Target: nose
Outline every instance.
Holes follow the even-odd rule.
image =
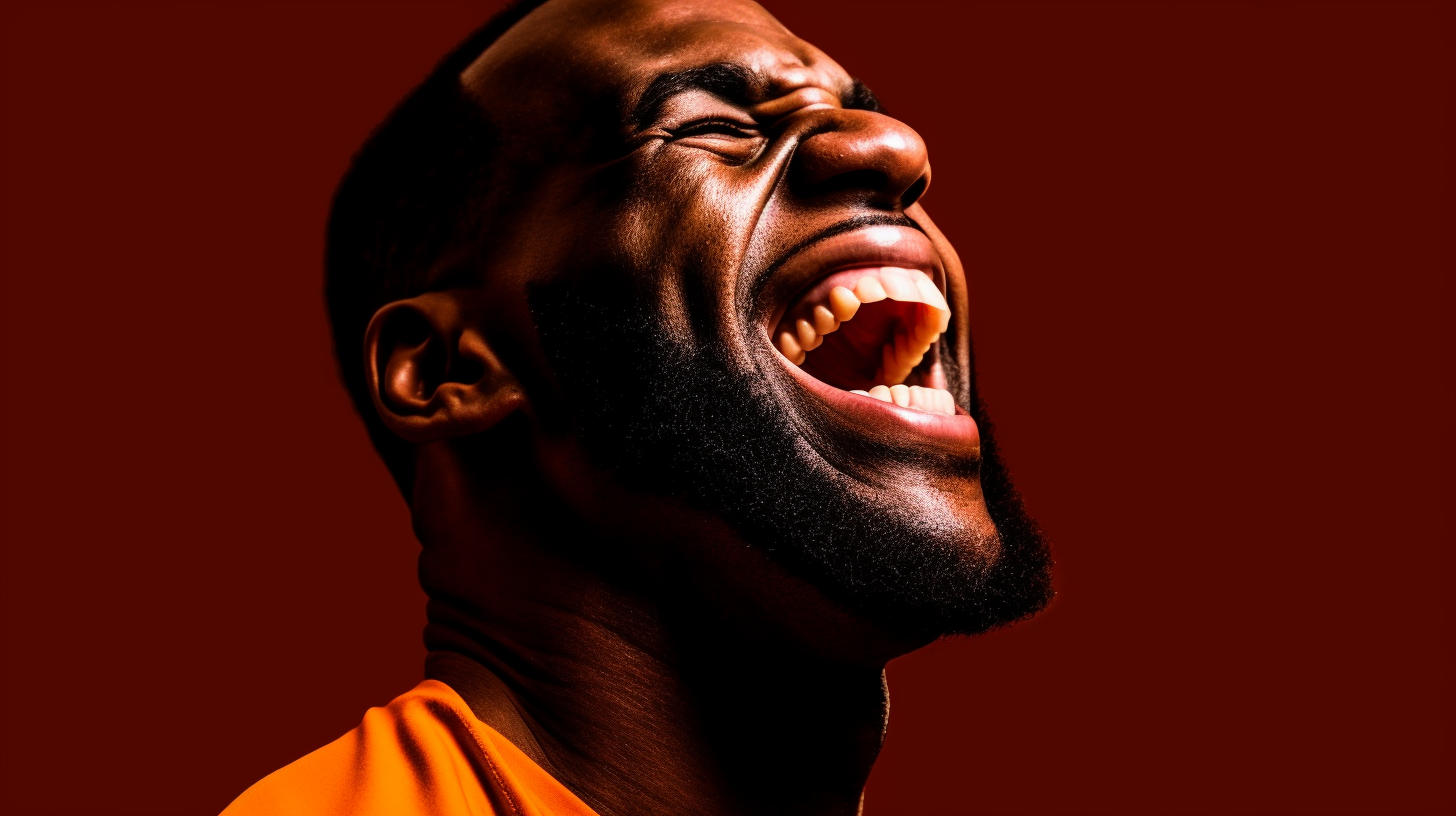
[[[905,124],[882,114],[861,110],[830,109],[817,112],[820,117],[795,151],[789,175],[791,190],[804,199],[844,196],[861,199],[865,203],[878,208],[901,211],[913,204],[927,189],[931,176],[926,146],[918,134]]]

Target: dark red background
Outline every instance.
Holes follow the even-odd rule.
[[[892,664],[893,724],[868,794],[868,813],[1450,812],[1453,803],[1452,480],[1453,358],[1452,5],[780,2],[771,10],[866,81],[929,142],[936,179],[926,203],[968,263],[982,383],[1016,476],[1057,546],[1059,599],[1047,614],[1010,632],[938,645]],[[335,381],[319,292],[322,225],[332,188],[365,133],[493,4],[6,4],[3,81],[3,807],[6,813],[214,813],[256,778],[337,736],[420,678],[422,610],[407,515]]]

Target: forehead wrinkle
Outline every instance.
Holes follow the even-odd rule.
[[[530,86],[529,96],[540,109],[542,84],[561,84],[559,119],[578,120],[586,112],[578,101],[590,95],[602,101],[615,98],[617,126],[639,120],[630,114],[644,112],[640,102],[659,75],[718,63],[740,65],[750,77],[754,103],[815,84],[842,98],[853,82],[840,66],[813,45],[798,38],[758,4],[746,1],[708,4],[650,0],[555,0],[535,9],[462,72],[461,79],[469,94],[490,109],[513,109],[522,103],[521,87]]]
[[[815,86],[836,90],[848,84],[849,78],[840,66],[821,51],[781,27],[773,29],[760,25],[730,23],[725,26],[735,30],[733,38],[719,37],[730,60],[739,63],[760,78],[765,94],[786,95],[801,88]]]
[[[641,73],[652,76],[718,63],[739,66],[756,80],[756,89],[763,94],[784,94],[815,84],[838,92],[850,85],[851,79],[836,62],[810,44],[799,39],[770,17],[752,22],[716,19],[695,19],[660,29],[653,35],[639,31],[624,32],[624,36],[650,41],[645,49],[653,57]]]

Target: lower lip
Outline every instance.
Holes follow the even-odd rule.
[[[956,415],[950,416],[905,408],[867,396],[859,395],[835,388],[805,373],[775,351],[775,355],[789,372],[804,388],[827,404],[836,412],[846,417],[852,425],[893,437],[896,441],[925,443],[940,449],[975,456],[979,455],[980,445],[979,431],[975,421],[958,405]]]

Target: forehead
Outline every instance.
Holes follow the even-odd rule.
[[[852,82],[842,68],[821,51],[793,35],[755,2],[736,0],[551,0],[508,31],[462,74],[462,82],[482,101],[498,104],[526,89],[534,107],[550,106],[553,98],[570,105],[582,97],[613,98],[625,106],[659,75],[724,61],[742,66],[761,81],[765,97],[810,85],[839,92]]]

